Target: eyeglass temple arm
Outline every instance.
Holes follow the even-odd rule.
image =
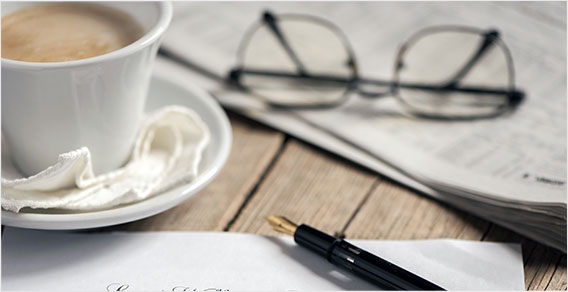
[[[484,38],[478,49],[474,55],[470,59],[452,78],[450,78],[448,82],[445,86],[448,87],[456,87],[460,80],[466,75],[488,50],[494,43],[499,37],[499,32],[496,30],[488,30],[483,34]]]
[[[464,92],[474,94],[502,94],[508,96],[509,102],[512,106],[518,105],[524,98],[524,92],[516,90],[512,90],[474,86],[448,86],[446,85],[440,86],[418,83],[404,83],[373,79],[355,78],[347,78],[339,76],[329,75],[314,75],[310,74],[304,75],[299,75],[291,73],[272,71],[245,69],[237,68],[230,71],[229,80],[238,84],[240,79],[244,74],[256,76],[261,76],[294,79],[299,79],[309,81],[320,81],[345,84],[353,87],[357,87],[361,84],[367,84],[391,87],[398,87],[410,89],[414,89],[436,91],[451,91]],[[384,95],[379,95],[375,97],[380,97]]]
[[[279,27],[277,19],[274,14],[269,11],[265,11],[262,18],[263,22],[267,24],[271,31],[285,50],[287,54],[297,67],[298,73],[301,75],[306,75],[307,73],[303,64],[295,52],[289,44],[283,33]]]

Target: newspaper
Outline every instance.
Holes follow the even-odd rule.
[[[287,3],[275,2],[220,3],[179,3],[175,4],[174,21],[164,40],[163,49],[172,56],[199,69],[203,76],[191,78],[215,94],[224,105],[321,147],[336,153],[418,190],[562,250],[566,250],[566,27],[565,3],[420,2],[402,3],[378,2],[331,2]],[[432,25],[457,24],[499,29],[502,38],[509,47],[514,60],[516,84],[527,93],[526,101],[515,113],[495,119],[466,122],[433,121],[408,117],[392,97],[375,100],[365,99],[353,94],[345,104],[329,110],[273,110],[252,97],[226,87],[222,81],[235,63],[240,40],[251,25],[259,21],[261,14],[266,9],[278,14],[289,13],[310,14],[325,18],[340,27],[351,42],[359,63],[360,76],[389,80],[398,46],[407,38],[418,30]]]

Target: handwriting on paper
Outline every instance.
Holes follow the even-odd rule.
[[[178,285],[170,288],[159,290],[162,291],[178,291],[176,292],[190,291],[194,292],[199,291],[219,291],[217,292],[226,291],[231,291],[228,289],[224,289],[220,288],[210,287],[204,289],[188,286],[190,285]],[[133,288],[130,284],[126,283],[111,283],[106,286],[106,291],[128,291],[141,290],[138,288]]]

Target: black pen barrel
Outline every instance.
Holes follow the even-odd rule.
[[[311,250],[316,253],[326,258],[328,252],[333,245],[336,240],[336,238],[302,223],[296,230],[294,234],[294,239],[296,243]]]
[[[441,287],[423,278],[392,263],[376,256],[345,241],[342,240],[334,246],[332,252],[331,261],[344,267],[374,282],[379,285],[384,289],[395,290],[446,290]]]
[[[355,246],[343,240],[333,237],[311,227],[306,225],[300,225],[294,234],[294,238],[297,243],[325,257],[333,264],[340,266],[369,281],[383,289],[392,290],[446,290],[441,287],[425,279]]]

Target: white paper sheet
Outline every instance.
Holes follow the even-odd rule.
[[[377,288],[345,271],[336,268],[325,260],[294,244],[290,237],[270,237],[246,234],[201,232],[97,233],[92,234],[38,231],[13,228],[5,228],[2,240],[2,290],[99,291],[116,291],[121,287],[122,291],[201,291],[214,288],[218,291],[253,290],[376,290]],[[451,240],[387,241],[364,240],[350,240],[355,244],[440,285],[450,290],[524,290],[523,266],[520,245],[512,244]]]

